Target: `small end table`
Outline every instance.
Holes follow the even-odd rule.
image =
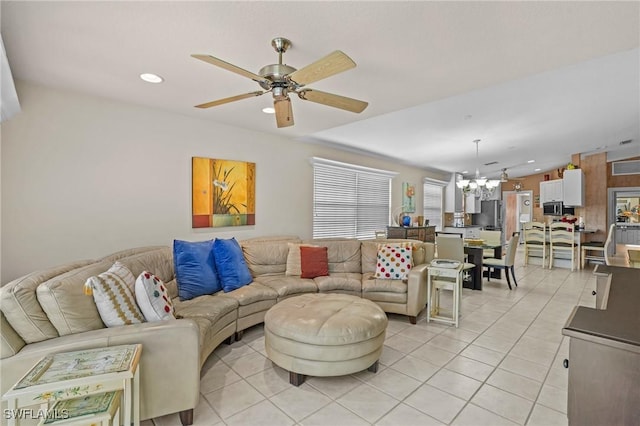
[[[6,419],[9,426],[17,425],[23,412],[28,415],[29,411],[20,411],[19,407],[27,407],[40,404],[42,409],[38,413],[50,411],[52,403],[76,397],[121,390],[123,397],[122,410],[123,416],[122,423],[128,425],[133,422],[137,426],[140,422],[139,397],[140,384],[139,373],[139,364],[142,348],[142,344],[132,344],[66,352],[47,355],[40,361],[1,397],[8,402],[8,408],[12,414]]]

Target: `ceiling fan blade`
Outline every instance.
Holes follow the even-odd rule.
[[[251,79],[257,82],[268,82],[268,80],[261,76],[257,74],[251,72],[219,59],[209,55],[195,54],[190,55],[195,58],[230,71]]]
[[[279,128],[291,126],[294,124],[292,107],[290,98],[288,98],[281,100],[274,100],[274,106],[276,118],[277,126]]]
[[[213,101],[201,104],[194,106],[197,108],[208,108],[239,100],[245,99],[251,97],[259,96],[267,92],[258,91],[254,91],[256,92],[252,92],[240,95],[234,96]]]
[[[337,50],[315,62],[289,74],[289,78],[293,81],[300,85],[306,85],[320,80],[355,67],[356,67],[356,63],[352,59],[342,52]]]
[[[297,93],[301,99],[349,111],[356,113],[360,113],[368,106],[367,102],[362,101],[355,99],[329,93],[311,89],[304,89]]]

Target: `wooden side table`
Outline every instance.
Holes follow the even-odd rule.
[[[432,265],[428,267],[427,290],[427,322],[436,321],[454,325],[457,329],[459,320],[460,299],[462,288],[462,274],[463,264],[459,261],[456,266],[452,265],[444,265],[438,266]],[[450,316],[445,315],[441,312],[440,299],[440,292],[443,290],[452,290],[452,307]]]
[[[140,422],[139,395],[140,388],[139,367],[142,345],[134,344],[91,349],[47,355],[40,361],[19,381],[3,395],[3,400],[7,400],[10,416],[6,419],[9,426],[18,425],[20,418],[20,408],[41,404],[41,411],[48,411],[54,402],[87,395],[122,390],[122,423],[128,425],[133,422],[137,426]]]

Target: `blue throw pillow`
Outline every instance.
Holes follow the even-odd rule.
[[[223,289],[217,277],[213,251],[213,240],[198,242],[191,242],[178,240],[174,240],[173,248],[173,252],[175,272],[178,289],[178,294],[181,300],[188,300],[201,295],[212,294]]]
[[[222,287],[225,292],[229,292],[252,282],[252,276],[248,268],[244,259],[241,247],[234,237],[230,239],[216,239],[213,244],[214,257],[219,279],[222,281]]]

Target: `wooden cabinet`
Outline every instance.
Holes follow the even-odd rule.
[[[421,227],[400,227],[389,226],[387,229],[387,238],[392,239],[410,239],[419,240],[425,242],[435,242],[435,226]]]
[[[568,206],[579,207],[584,206],[585,194],[585,183],[584,174],[581,169],[575,169],[571,170],[565,170],[562,181],[562,196],[564,205]]]
[[[550,202],[557,201],[563,201],[563,179],[558,179],[554,180],[540,182],[540,203]]]

